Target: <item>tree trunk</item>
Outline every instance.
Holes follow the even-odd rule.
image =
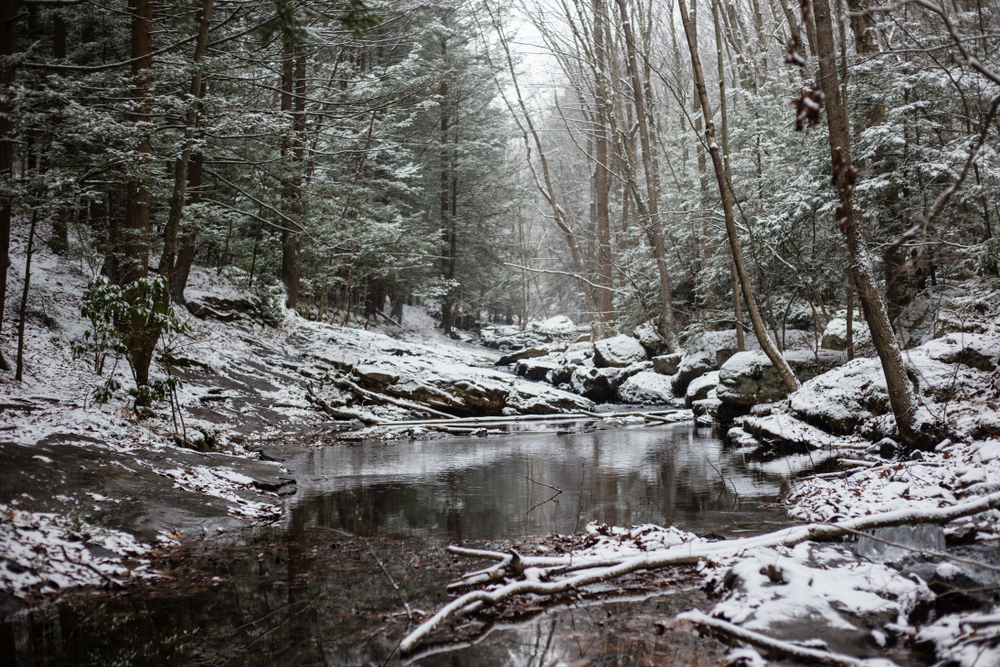
[[[605,11],[603,0],[593,0],[594,25],[593,34],[595,57],[597,61],[597,92],[595,100],[595,150],[594,195],[596,219],[596,275],[599,288],[595,290],[599,309],[598,318],[602,326],[602,335],[608,335],[613,328],[615,318],[611,247],[610,202],[610,184],[608,138],[608,99],[606,95],[608,88],[606,79],[607,59],[605,48]]]
[[[184,141],[180,155],[174,162],[174,186],[170,202],[164,237],[164,246],[159,266],[159,274],[167,279],[169,287],[166,293],[168,301],[175,291],[177,246],[179,229],[185,203],[189,164],[198,118],[201,97],[203,93],[201,61],[207,49],[208,35],[215,0],[203,0],[203,7],[198,11],[200,26],[193,59],[196,69],[190,89],[193,100],[185,118]]]
[[[288,228],[285,220],[282,224],[283,230],[281,235],[282,251],[281,278],[286,289],[286,308],[294,308],[297,303],[300,276],[299,267],[299,251],[296,231]],[[283,46],[282,64],[281,110],[291,118],[293,135],[297,122],[293,115],[293,96],[296,88],[295,73],[296,72],[294,36],[288,35]],[[282,145],[282,155],[285,171],[282,192],[283,208],[293,220],[299,195],[294,156],[294,138],[286,138]]]
[[[664,239],[658,210],[659,196],[659,182],[655,163],[653,159],[644,96],[644,89],[637,64],[636,47],[624,0],[617,0],[621,18],[628,58],[628,67],[633,90],[633,99],[639,132],[643,166],[647,190],[648,223],[653,239],[653,252],[660,280],[661,309],[660,314],[660,333],[670,352],[677,352],[679,345],[675,330],[670,277],[666,261]]]
[[[854,281],[866,320],[885,375],[890,402],[901,440],[911,446],[926,445],[928,436],[917,431],[915,427],[917,406],[901,355],[899,346],[875,281],[874,271],[862,229],[858,224],[853,207],[853,193],[857,173],[851,165],[850,143],[846,113],[841,102],[829,0],[814,0],[820,79],[825,96],[833,169],[841,205],[837,212],[838,222],[846,238]]]
[[[119,285],[126,286],[148,276],[149,232],[150,227],[148,177],[150,146],[148,138],[143,138],[138,147],[140,176],[131,178],[126,185],[126,222],[121,245],[124,249],[124,260],[118,268]],[[148,94],[152,61],[152,31],[153,9],[151,0],[130,0],[132,71],[134,82],[133,97],[137,104],[137,110],[131,118],[136,123],[149,122],[148,109],[145,100]],[[136,406],[148,405],[148,398],[141,390],[148,385],[150,365],[154,348],[160,333],[158,329],[147,327],[138,316],[129,323],[128,351],[139,393]]]
[[[191,226],[181,238],[180,245],[175,265],[173,279],[171,283],[171,299],[177,303],[185,303],[184,291],[188,280],[196,248],[197,230],[196,226]],[[203,155],[198,151],[191,156],[188,167],[188,179],[187,190],[188,204],[199,204],[202,185]],[[201,97],[205,96],[205,84],[203,81]]]
[[[452,330],[454,317],[450,279],[454,274],[453,240],[454,232],[451,211],[451,158],[449,144],[449,85],[446,79],[440,83],[440,149],[439,153],[440,165],[440,210],[442,243],[441,264],[441,274],[446,283],[446,291],[442,298],[441,311],[443,333],[449,335]],[[447,60],[447,41],[442,37],[441,46],[442,64]]]
[[[38,214],[36,209],[32,214],[26,253],[24,282],[19,313],[15,380],[19,382],[23,381],[23,362],[24,334],[27,311],[27,305],[30,286],[31,266],[31,258],[34,251],[33,246]]]
[[[794,391],[800,386],[788,364],[779,351],[767,332],[753,296],[741,248],[733,212],[733,196],[726,173],[719,147],[716,142],[714,125],[711,111],[708,104],[705,82],[698,51],[693,20],[688,14],[684,0],[678,0],[682,20],[689,45],[693,73],[701,101],[703,118],[705,122],[708,147],[715,171],[722,199],[725,222],[733,260],[736,266],[745,301],[759,344],[778,372],[789,391]]]
[[[0,84],[3,88],[0,100],[0,177],[4,182],[4,191],[13,192],[13,152],[14,148],[13,125],[9,117],[13,105],[8,92],[15,79],[15,70],[12,65],[0,68]],[[0,334],[3,326],[7,281],[7,271],[10,265],[9,251],[12,208],[12,200],[5,197],[0,204]],[[0,54],[7,57],[13,56],[16,52],[17,0],[0,0]],[[9,370],[9,366],[0,349],[0,370]]]

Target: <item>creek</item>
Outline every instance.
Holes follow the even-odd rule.
[[[446,553],[448,544],[503,546],[506,540],[534,541],[541,546],[559,543],[546,535],[578,533],[592,521],[625,526],[644,523],[671,524],[688,531],[729,537],[769,531],[788,520],[779,502],[793,474],[823,468],[823,461],[799,454],[766,462],[748,460],[709,431],[686,424],[650,427],[609,427],[600,422],[583,422],[539,432],[384,443],[338,444],[312,448],[287,447],[285,465],[298,480],[298,493],[287,500],[282,524],[209,539],[190,539],[155,565],[168,576],[121,592],[87,592],[11,615],[0,624],[0,665],[226,664],[231,665],[399,665],[397,643],[423,611],[432,612],[446,601],[445,584],[482,563]],[[470,619],[461,635],[468,646],[426,651],[416,664],[540,666],[558,664],[712,664],[727,650],[714,640],[655,625],[685,609],[710,606],[695,577],[681,573],[669,580],[638,577],[598,599],[565,599],[547,611],[528,602],[515,622],[492,626]]]

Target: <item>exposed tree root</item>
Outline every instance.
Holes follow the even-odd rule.
[[[972,515],[1000,506],[1000,491],[963,504],[929,510],[906,509],[847,520],[831,524],[805,524],[791,527],[760,536],[717,542],[691,542],[659,550],[611,558],[574,556],[554,557],[529,557],[512,552],[508,554],[451,548],[454,553],[498,560],[494,566],[464,576],[459,586],[487,585],[488,588],[469,591],[446,605],[402,640],[400,650],[405,653],[411,651],[421,640],[451,617],[473,605],[490,605],[518,595],[552,595],[562,593],[638,571],[735,557],[744,550],[756,547],[792,546],[809,540],[837,538],[857,531],[916,523],[946,523],[960,517]],[[494,583],[513,577],[523,578],[500,585]]]

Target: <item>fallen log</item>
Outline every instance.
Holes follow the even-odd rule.
[[[421,640],[452,616],[472,605],[490,605],[514,596],[527,594],[550,595],[562,593],[638,571],[680,565],[692,565],[701,561],[731,558],[745,550],[757,547],[791,547],[810,540],[835,538],[860,531],[916,523],[946,523],[955,519],[1000,507],[1000,491],[966,503],[929,510],[906,509],[851,519],[835,523],[814,523],[794,526],[763,535],[717,542],[690,542],[659,550],[611,558],[585,557],[574,555],[563,557],[517,557],[518,569],[532,576],[489,589],[473,590],[458,597],[421,624],[401,641],[400,650],[404,653],[411,651]],[[497,565],[475,574],[486,574],[486,580],[493,579],[492,571],[502,569],[495,577],[499,579],[508,574],[505,561],[500,561]],[[574,573],[552,581],[546,579],[566,573]]]
[[[838,667],[872,667],[872,662],[846,655],[834,653],[829,651],[802,646],[773,638],[751,630],[746,629],[721,619],[711,617],[696,609],[679,615],[676,619],[681,622],[687,622],[725,634],[756,646],[800,660]],[[895,664],[885,660],[879,663],[887,666]]]

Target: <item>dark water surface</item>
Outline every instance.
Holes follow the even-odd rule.
[[[786,516],[775,503],[793,472],[820,464],[805,457],[780,459],[771,463],[748,462],[706,430],[696,431],[690,425],[592,430],[579,423],[572,434],[532,433],[413,442],[338,445],[298,451],[284,463],[298,480],[299,492],[288,501],[283,526],[251,531],[225,543],[188,541],[179,553],[156,565],[170,577],[118,594],[86,594],[9,617],[0,626],[0,665],[376,665],[400,663],[395,647],[415,619],[447,602],[446,583],[482,564],[448,555],[444,547],[463,540],[468,544],[581,532],[591,520],[617,525],[644,523],[673,524],[690,532],[734,535],[770,530]],[[488,627],[472,619],[458,631],[472,646],[427,654],[416,662],[422,665],[485,665],[538,666],[582,664],[647,665],[716,665],[726,650],[720,644],[683,630],[656,628],[653,623],[689,608],[710,606],[693,577],[680,571],[664,582],[663,575],[635,577],[610,594],[617,601],[568,599],[546,614],[527,600],[506,626]]]

